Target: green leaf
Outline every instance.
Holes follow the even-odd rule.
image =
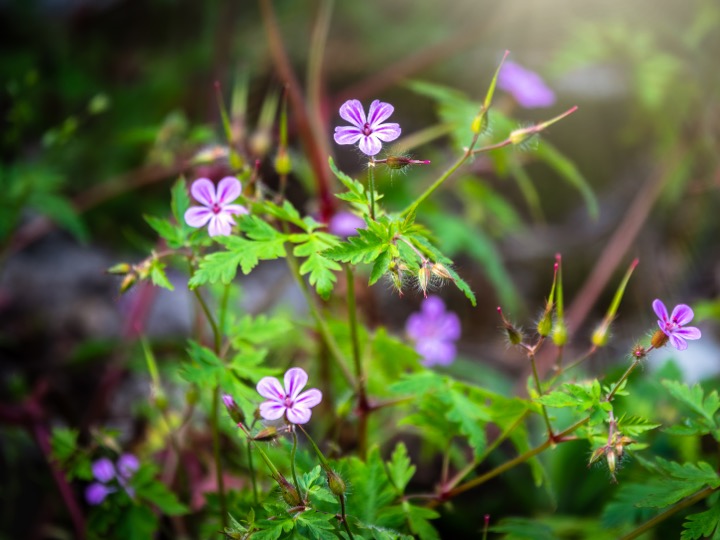
[[[117,522],[117,529],[113,531],[113,537],[121,538],[129,540],[151,540],[154,536],[158,526],[158,520],[150,507],[143,505],[132,504]]]
[[[382,510],[395,499],[395,492],[389,480],[377,446],[373,446],[369,451],[365,463],[354,456],[345,461],[347,468],[344,477],[348,479],[348,484],[353,488],[347,496],[347,512],[364,522],[383,525],[378,518]]]
[[[331,156],[329,159],[329,164],[332,171],[341,183],[348,189],[348,193],[336,194],[336,197],[359,206],[360,207],[366,207],[369,203],[369,199],[364,187],[361,183],[353,179],[338,169],[333,160]]]
[[[341,266],[331,258],[326,255],[328,249],[336,245],[338,241],[336,237],[327,233],[315,232],[308,235],[305,241],[295,246],[293,252],[294,256],[307,257],[299,269],[301,275],[309,275],[309,283],[315,287],[319,295],[324,299],[328,299],[334,287],[336,279],[334,272],[342,270]]]
[[[133,485],[136,490],[136,494],[139,498],[147,500],[158,507],[165,515],[180,515],[188,512],[188,508],[179,502],[175,494],[168,489],[165,485],[158,481],[153,482],[140,486]]]
[[[77,450],[77,441],[79,434],[79,430],[68,428],[58,428],[60,427],[52,429],[51,439],[50,443],[52,452],[52,457],[62,463],[71,458]]]
[[[370,286],[376,283],[388,270],[390,266],[392,259],[391,253],[388,251],[384,251],[376,259],[371,272],[368,284]]]
[[[188,232],[193,229],[185,223],[184,215],[190,206],[190,199],[188,195],[186,183],[184,178],[180,177],[173,186],[171,190],[171,208],[172,214],[179,226]]]
[[[293,329],[293,325],[289,319],[280,316],[270,317],[264,315],[260,315],[256,317],[246,315],[234,325],[230,334],[232,337],[233,345],[237,347],[244,342],[254,344],[258,344],[271,341],[289,332]]]
[[[200,260],[199,267],[189,281],[189,288],[195,288],[207,282],[215,283],[219,281],[225,284],[229,284],[235,276],[239,265],[244,274],[250,273],[261,260],[272,260],[285,256],[285,250],[284,243],[289,237],[278,232],[255,216],[241,216],[239,223],[241,229],[246,228],[251,239],[247,239],[233,236],[229,237],[219,237],[218,242],[225,246],[227,250],[209,254]]]
[[[660,458],[656,458],[655,462],[649,462],[638,457],[643,465],[660,475],[652,478],[646,483],[649,487],[648,494],[634,504],[639,507],[663,508],[693,494],[706,487],[715,488],[720,487],[720,478],[715,470],[709,464],[704,462],[680,464]]]
[[[556,540],[557,538],[551,527],[533,519],[515,517],[503,519],[500,524],[490,527],[488,530],[499,533],[506,533],[505,540]]]
[[[631,437],[636,437],[645,432],[660,427],[661,424],[652,423],[647,419],[637,416],[629,416],[623,415],[617,422],[618,430],[624,435]]]
[[[715,414],[720,408],[720,398],[716,389],[705,396],[704,391],[699,383],[690,388],[686,384],[676,381],[664,380],[660,382],[670,393],[673,397],[683,403],[702,416],[713,429],[717,429],[717,424],[715,418]]]
[[[164,269],[165,269],[166,265],[161,261],[156,258],[151,261],[150,270],[150,277],[153,284],[172,291],[174,288],[172,284],[168,279]]]
[[[400,442],[396,446],[390,461],[386,462],[387,472],[390,479],[397,491],[399,495],[403,495],[405,488],[415,473],[417,467],[413,466],[407,453],[407,449],[404,443]]]
[[[709,537],[718,531],[718,526],[720,523],[720,504],[715,504],[708,510],[704,512],[688,515],[683,525],[684,530],[682,531],[681,540],[700,540],[698,539]]]
[[[213,384],[217,384],[218,380],[225,368],[222,362],[212,350],[202,346],[194,341],[190,340],[188,349],[189,361],[184,362],[180,370],[180,376],[189,382]]]
[[[422,540],[439,540],[440,536],[428,520],[439,517],[438,513],[430,509],[412,505],[406,501],[403,504],[410,531]]]
[[[365,229],[358,229],[358,235],[348,237],[347,241],[339,244],[323,253],[327,257],[334,260],[353,264],[366,263],[371,263],[387,249],[388,245],[386,241],[369,230]]]
[[[646,520],[652,515],[652,511],[647,509],[637,507],[636,502],[650,495],[652,487],[646,484],[628,483],[623,483],[620,487],[612,501],[607,504],[603,510],[601,518],[601,525],[605,528],[611,529],[618,528],[625,525],[631,525]]]

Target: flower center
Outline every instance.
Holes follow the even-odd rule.
[[[214,214],[218,214],[220,213],[222,209],[220,205],[218,203],[214,203],[212,207],[212,211]]]
[[[292,408],[293,406],[293,401],[288,395],[284,400],[284,406],[287,408]]]
[[[367,136],[371,135],[373,131],[371,128],[370,124],[366,122],[363,127],[362,131],[365,136]]]

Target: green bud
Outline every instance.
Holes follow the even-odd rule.
[[[486,131],[489,123],[487,113],[487,111],[483,108],[479,114],[475,116],[472,122],[471,127],[472,132],[476,134],[480,134]]]
[[[566,345],[568,338],[568,331],[564,321],[560,320],[556,320],[552,333],[552,338],[555,345],[560,347]]]
[[[537,331],[540,336],[547,337],[551,333],[553,325],[552,322],[552,309],[549,311],[546,310],[537,325]]]
[[[130,272],[132,268],[130,264],[126,263],[119,263],[107,269],[106,273],[110,274],[121,275],[125,275]]]
[[[133,272],[126,275],[122,281],[120,287],[120,294],[127,292],[137,281],[138,276]]]
[[[338,474],[331,470],[326,470],[327,477],[328,487],[333,494],[339,497],[345,494],[346,490],[346,485],[342,478]]]
[[[497,310],[500,315],[502,320],[503,326],[507,334],[509,342],[513,345],[518,345],[523,342],[524,337],[521,331],[509,322],[505,317],[502,311],[501,307],[498,306]]]
[[[282,476],[280,476],[276,479],[280,487],[282,496],[284,501],[291,507],[297,507],[302,505],[302,500],[296,488]]]
[[[264,429],[258,432],[252,439],[255,441],[260,441],[262,442],[274,440],[278,436],[278,432],[276,428],[271,426]]]
[[[601,347],[605,346],[608,342],[609,338],[609,331],[610,321],[604,320],[596,329],[593,333],[591,339],[592,344],[597,347]]]
[[[274,164],[276,172],[280,175],[285,175],[289,174],[292,170],[292,163],[289,155],[285,149],[281,148],[278,153],[275,160]]]

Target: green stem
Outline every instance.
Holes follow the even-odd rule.
[[[707,497],[719,489],[707,487],[694,495],[684,500],[646,522],[628,534],[622,537],[620,540],[631,540],[640,536],[679,511],[689,507]]]
[[[216,354],[219,354],[221,347],[221,336],[218,325],[213,317],[207,304],[200,293],[199,289],[192,289],[211,327],[214,338],[214,346]]]
[[[634,359],[632,363],[621,377],[615,384],[612,389],[603,400],[608,402],[611,401],[613,397],[618,390],[626,379],[639,363],[639,359]]]
[[[352,373],[348,367],[346,358],[333,336],[326,321],[322,316],[311,294],[305,281],[300,274],[298,264],[291,250],[286,245],[286,259],[289,267],[294,278],[301,290],[306,300],[309,309],[318,326],[319,331],[338,367],[346,380],[351,387],[355,388],[356,386]]]
[[[341,520],[350,540],[354,540],[354,537],[351,531],[347,522],[346,515],[345,502],[344,495],[338,496],[340,502],[341,508]]]
[[[375,162],[374,157],[371,157],[370,163],[368,167],[368,187],[370,194],[370,216],[373,221],[375,221],[375,185],[374,176]]]
[[[543,392],[536,364],[534,352],[533,350],[528,351],[528,355],[530,359],[533,372],[533,375],[539,397],[542,397]],[[541,408],[543,416],[546,426],[548,434],[549,440],[552,441],[555,437],[553,433],[552,427],[547,411],[546,407],[541,403]]]
[[[255,469],[253,463],[252,453],[251,448],[251,442],[248,438],[247,442],[248,460],[248,467],[250,471],[250,476],[253,492],[253,498],[255,505],[259,505],[259,498],[258,493],[256,476]]]
[[[293,445],[291,451],[291,472],[294,485],[300,495],[300,485],[297,478],[296,469],[296,462],[297,441],[298,443],[296,431],[294,428],[292,431],[293,439]]]
[[[213,454],[216,467],[216,476],[221,514],[221,520],[224,530],[228,525],[228,519],[227,506],[224,485],[223,471],[221,463],[220,451],[219,418],[220,388],[216,385],[214,389],[211,416],[211,423],[213,447]]]
[[[588,422],[590,418],[586,417],[551,438],[550,437],[543,443],[537,447],[530,450],[478,477],[472,479],[448,491],[441,494],[439,498],[432,501],[428,506],[435,507],[445,500],[452,498],[468,490],[478,486],[516,466],[523,463],[557,443],[564,442],[564,437],[573,432]]]
[[[365,385],[365,379],[360,352],[356,308],[356,298],[354,288],[354,275],[349,265],[346,265],[347,297],[347,303],[352,345],[353,358],[357,385],[356,390],[358,398],[358,412],[359,416],[358,431],[358,446],[361,459],[365,459],[367,444],[367,417],[370,411],[368,403]]]

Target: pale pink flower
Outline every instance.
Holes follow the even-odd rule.
[[[187,224],[197,228],[202,227],[209,223],[208,231],[210,236],[225,236],[230,235],[235,221],[232,215],[247,214],[248,210],[243,206],[236,204],[230,204],[242,194],[242,187],[240,181],[234,177],[225,177],[215,186],[212,181],[206,178],[200,178],[194,181],[191,187],[191,193],[194,199],[202,205],[190,207],[185,213],[184,218]]]
[[[685,350],[688,346],[686,340],[693,340],[700,339],[701,333],[698,328],[685,326],[694,318],[694,312],[690,307],[684,304],[677,305],[673,310],[671,315],[669,315],[664,303],[657,298],[652,305],[657,316],[659,317],[658,324],[660,328],[668,337],[672,345],[679,350]]]
[[[382,147],[382,142],[389,142],[398,138],[402,132],[398,123],[382,123],[391,116],[395,108],[390,104],[375,100],[371,103],[367,117],[361,103],[357,100],[348,100],[340,107],[339,114],[343,119],[352,124],[352,126],[339,126],[335,128],[334,140],[338,144],[345,145],[359,143],[360,150],[368,156],[373,156],[379,153]]]
[[[311,419],[311,408],[319,404],[322,399],[322,393],[316,389],[309,389],[301,394],[300,391],[307,385],[308,375],[302,368],[291,368],[284,374],[284,389],[276,377],[265,377],[258,382],[257,387],[258,393],[267,400],[260,405],[260,415],[267,420],[277,420],[284,416],[290,424],[305,424]]]

